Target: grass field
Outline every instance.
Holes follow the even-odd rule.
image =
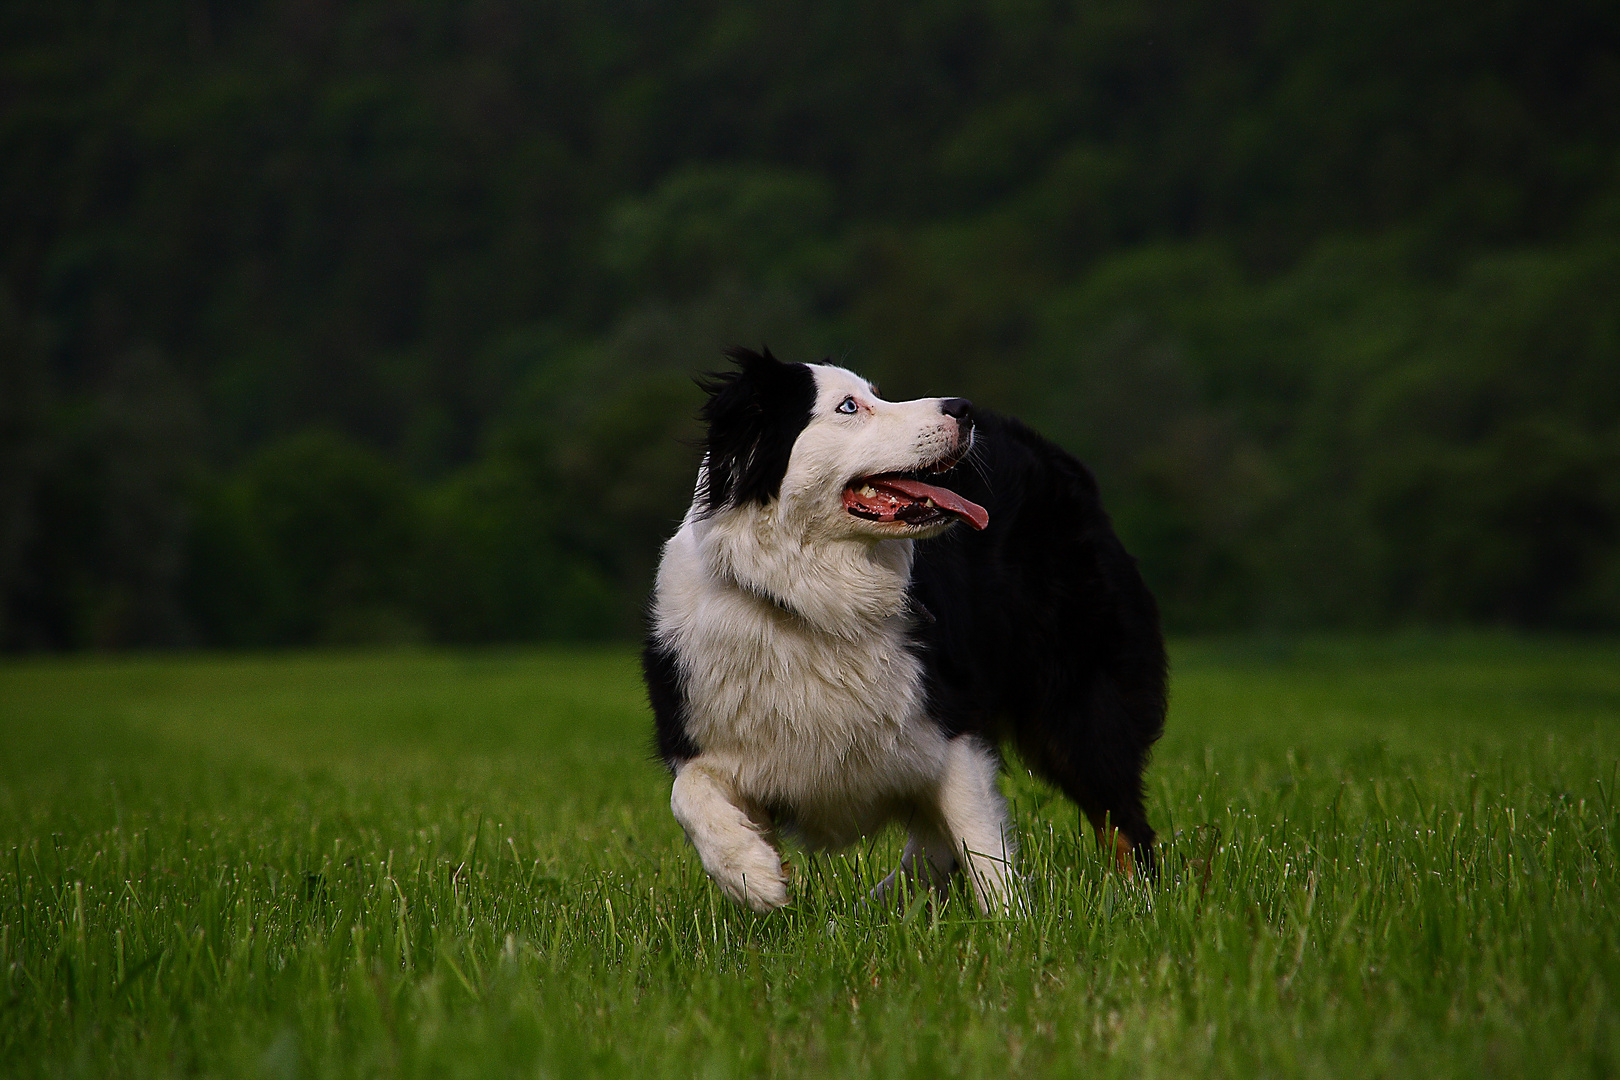
[[[1602,1077],[1620,1075],[1620,644],[1474,637],[1188,644],[1176,648],[1171,721],[1150,776],[1150,815],[1164,838],[1162,881],[1150,891],[1108,872],[1069,807],[1015,768],[1010,779],[1031,914],[1015,920],[980,919],[962,894],[890,914],[858,906],[859,895],[896,857],[897,836],[839,858],[796,856],[795,903],[765,919],[726,905],[707,882],[667,810],[668,781],[646,756],[646,714],[631,654],[619,650],[11,660],[0,675],[0,1075],[291,1077],[666,1075]]]

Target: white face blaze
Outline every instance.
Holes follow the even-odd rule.
[[[844,488],[864,477],[931,469],[960,457],[971,444],[971,438],[964,440],[957,420],[943,411],[941,397],[889,403],[878,395],[870,383],[846,369],[829,365],[811,365],[817,392],[811,418],[794,445],[780,491],[780,514],[783,522],[800,524],[812,535],[874,538],[921,537],[937,534],[951,523],[951,518],[919,526],[897,520],[880,521],[854,516],[844,506]]]

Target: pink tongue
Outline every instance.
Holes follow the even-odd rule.
[[[977,504],[965,499],[951,491],[915,480],[897,477],[885,477],[871,481],[875,486],[886,487],[902,493],[916,500],[929,499],[938,507],[963,517],[978,531],[986,528],[989,520],[987,511]]]

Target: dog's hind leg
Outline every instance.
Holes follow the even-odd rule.
[[[720,770],[700,756],[679,766],[671,794],[671,809],[698,853],[706,871],[726,895],[762,914],[787,904],[788,888],[779,852],[766,839],[768,824],[762,813],[742,800]]]
[[[898,866],[870,891],[869,900],[880,905],[904,904],[916,888],[926,888],[942,892],[948,887],[951,876],[957,868],[957,862],[951,843],[936,829],[913,823]]]
[[[947,749],[945,768],[938,789],[938,809],[941,823],[968,878],[981,911],[987,914],[1009,912],[1015,904],[1012,860],[1014,853],[1005,803],[997,785],[999,763],[994,752],[976,738],[964,735],[953,739]]]
[[[1147,821],[1141,779],[1156,726],[1138,719],[1113,680],[1099,676],[1082,702],[1084,707],[1045,716],[1020,739],[1020,751],[1077,804],[1111,862],[1128,877],[1140,869],[1151,879],[1155,874],[1154,831]]]

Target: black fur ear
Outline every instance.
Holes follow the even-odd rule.
[[[712,373],[698,380],[699,386],[710,396],[699,414],[706,423],[707,480],[699,496],[704,514],[711,514],[726,506],[756,502],[762,505],[777,497],[795,440],[809,422],[816,394],[814,377],[808,365],[776,361],[767,347],[759,353],[743,348],[730,348],[725,353],[739,367],[736,371]]]

